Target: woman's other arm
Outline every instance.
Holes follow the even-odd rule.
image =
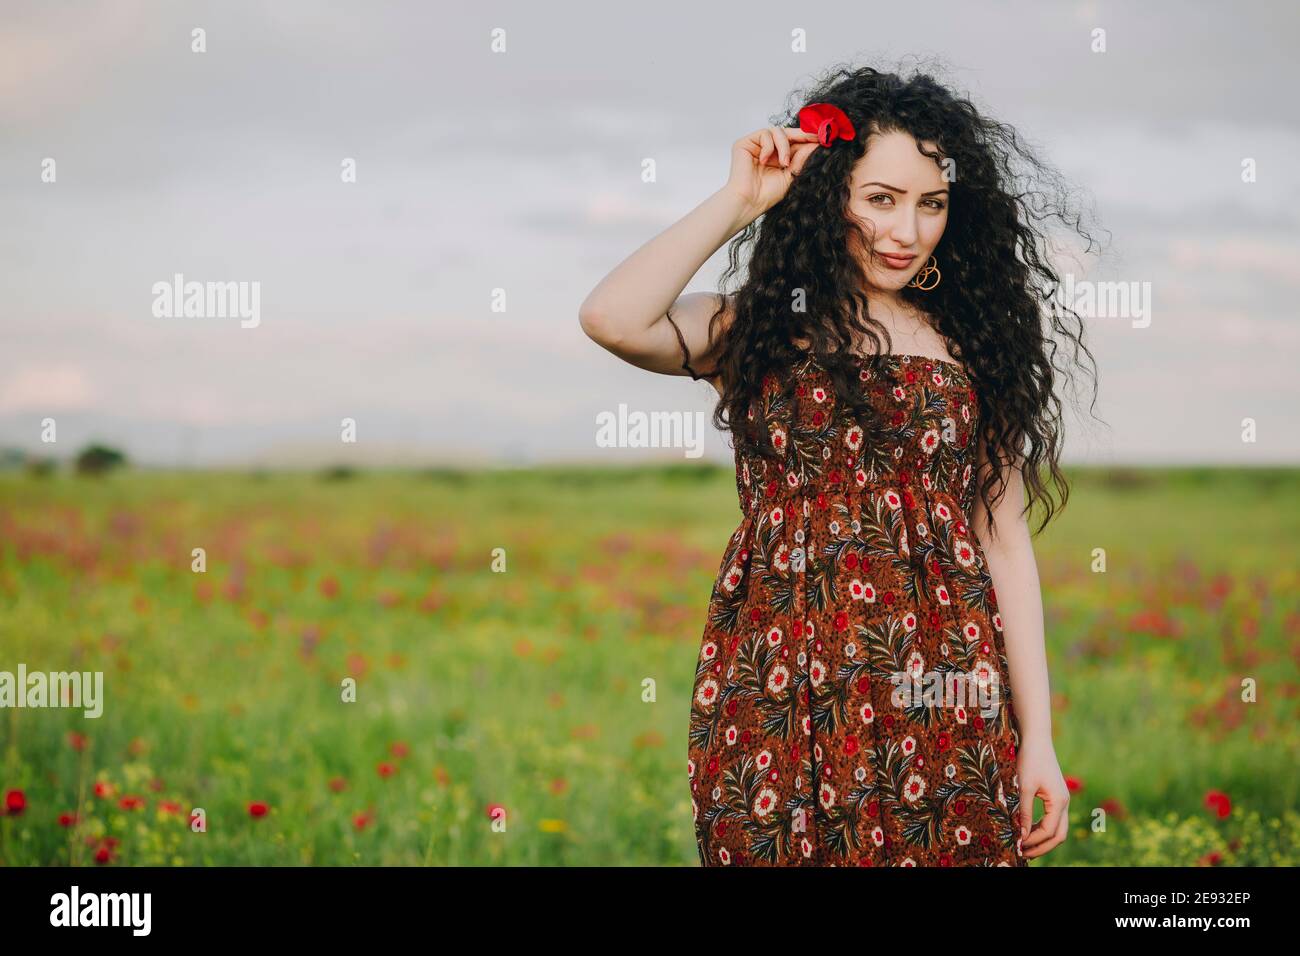
[[[1044,620],[1040,582],[1024,507],[1023,457],[1018,457],[1013,466],[1003,465],[1004,494],[995,502],[993,513],[996,535],[990,530],[988,513],[978,493],[971,521],[987,560],[1003,628],[1014,709],[1021,734],[1018,768],[1021,797],[1022,850],[1028,859],[1043,854],[1063,841],[1068,833],[1068,792],[1057,760],[1052,739],[1049,678],[1045,647]],[[991,469],[984,441],[980,441],[976,481],[982,482]],[[1046,811],[1040,824],[1031,830],[1034,796],[1041,797]]]

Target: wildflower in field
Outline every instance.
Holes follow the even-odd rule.
[[[320,593],[327,598],[331,599],[335,597],[339,594],[340,588],[339,582],[334,576],[330,575],[322,579],[319,586]]]
[[[542,832],[553,833],[557,833],[564,832],[567,828],[565,821],[557,819],[544,819],[539,822],[539,828]]]
[[[353,822],[354,828],[358,831],[364,830],[373,819],[373,815],[370,810],[354,815]]]
[[[164,800],[159,802],[157,808],[159,815],[172,815],[179,816],[181,812],[181,808],[180,804],[174,801]]]
[[[346,789],[348,784],[345,778],[341,777],[334,777],[329,782],[329,787],[333,792],[338,793]]]
[[[348,675],[359,679],[365,676],[369,668],[367,659],[363,654],[354,651],[348,654],[346,660],[346,670]]]
[[[91,846],[96,846],[94,857],[95,861],[100,864],[106,864],[112,862],[120,842],[118,838],[109,836],[100,838],[91,835],[86,837],[86,845]]]
[[[26,799],[24,791],[17,789],[10,789],[5,796],[5,814],[15,816],[22,814],[26,807]]]
[[[397,771],[396,765],[386,762],[380,762],[377,767],[377,771],[380,777],[385,779],[394,775]]]
[[[111,782],[100,780],[95,783],[94,788],[94,796],[105,799],[110,798],[115,794],[116,790],[114,786]]]
[[[499,804],[493,803],[486,806],[486,813],[489,819],[496,819],[499,817],[504,817],[506,813],[505,808]]]
[[[123,796],[119,801],[119,807],[124,810],[131,811],[141,809],[145,806],[145,802],[143,798],[137,795],[128,794]]]
[[[66,812],[59,815],[58,820],[59,825],[66,828],[73,826],[77,823],[78,817],[75,812]]]
[[[1071,776],[1066,776],[1065,781],[1067,788],[1070,793],[1075,793],[1081,791],[1083,788],[1083,783],[1079,778]]]
[[[406,757],[409,753],[409,747],[407,743],[402,741],[396,741],[390,744],[390,751],[395,757],[402,758]]]
[[[566,791],[568,786],[567,781],[563,778],[555,778],[551,782],[550,787],[551,793],[558,795],[562,794]]]
[[[84,750],[88,740],[86,736],[76,731],[70,731],[67,735],[67,742],[72,749],[79,752]]]
[[[1204,805],[1209,809],[1213,810],[1220,819],[1228,817],[1231,813],[1231,801],[1227,794],[1217,790],[1211,790],[1205,795]]]
[[[256,801],[248,803],[248,812],[251,817],[258,818],[265,816],[269,809],[268,803],[260,801]]]

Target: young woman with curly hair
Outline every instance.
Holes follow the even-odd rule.
[[[1055,217],[1093,244],[1057,175],[1032,155],[1016,134],[928,75],[837,68],[801,99],[802,109],[735,142],[727,185],[610,271],[579,309],[582,327],[594,341],[638,368],[708,380],[720,394],[714,422],[733,436],[742,519],[723,555],[709,605],[691,699],[688,770],[698,848],[703,865],[1025,865],[1066,839],[1069,797],[1053,746],[1040,588],[1026,515],[1036,503],[1054,513],[1053,485],[1065,500],[1055,359],[1062,344],[1089,356],[1078,316],[1059,306],[1045,223]],[[732,243],[721,289],[739,272],[740,251],[748,250],[744,279],[733,292],[682,294],[695,272],[729,239]],[[1034,825],[1033,798],[1043,799],[1045,815]]]

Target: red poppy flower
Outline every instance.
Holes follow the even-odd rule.
[[[24,791],[15,789],[7,792],[5,798],[5,812],[10,815],[18,815],[24,812],[26,805],[26,800]]]
[[[1216,790],[1211,790],[1206,795],[1204,803],[1206,807],[1212,809],[1220,819],[1228,817],[1231,813],[1231,801],[1227,794]]]
[[[260,801],[249,802],[248,809],[250,816],[257,818],[265,816],[269,808],[267,803]]]
[[[77,821],[77,815],[74,813],[61,813],[58,819],[59,825],[66,828],[74,825]]]
[[[828,147],[837,139],[853,140],[856,134],[852,123],[843,110],[829,103],[817,103],[807,105],[801,109],[798,116],[800,129],[806,132],[816,133],[821,146]]]

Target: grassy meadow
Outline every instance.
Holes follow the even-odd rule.
[[[659,468],[308,474],[115,472],[103,477],[0,475],[0,671],[103,671],[104,715],[59,708],[0,708],[0,862],[6,865],[697,865],[685,761],[689,699],[706,604],[723,549],[740,517],[731,470],[694,464]],[[1044,594],[1057,752],[1073,790],[1070,840],[1033,865],[1293,865],[1300,861],[1297,754],[1300,701],[1300,470],[1073,471],[1069,506],[1035,542]],[[206,571],[192,570],[194,548],[205,550]],[[356,678],[356,701],[343,699],[346,677]],[[1105,549],[1105,573],[1094,570],[1094,549]],[[1257,699],[1241,700],[1247,678]]]

